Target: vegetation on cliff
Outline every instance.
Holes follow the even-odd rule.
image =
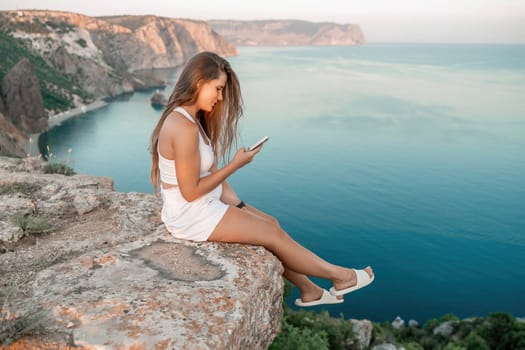
[[[504,350],[525,349],[525,322],[518,320],[508,313],[493,313],[486,317],[469,318],[461,320],[453,315],[445,315],[439,318],[427,321],[422,328],[414,327],[403,327],[396,330],[390,323],[374,324],[373,343],[378,344],[388,342],[402,346],[408,350],[486,350],[493,349]]]
[[[372,337],[368,349],[381,348],[380,344],[392,344],[392,349],[418,350],[488,350],[492,349],[505,350],[525,349],[525,323],[524,319],[518,319],[507,313],[498,312],[485,317],[481,317],[462,319],[450,314],[427,321],[422,327],[412,326],[395,327],[389,323],[373,323]],[[284,313],[281,326],[281,331],[270,346],[270,350],[305,350],[336,349],[355,350],[362,349],[352,329],[351,321],[344,319],[343,315],[339,318],[331,318],[326,310],[320,313],[302,310],[294,311],[284,304]]]
[[[341,349],[362,349],[355,336],[352,321],[344,319],[342,314],[340,318],[333,318],[325,311],[319,313],[305,310],[295,311],[288,307],[285,302],[291,290],[291,285],[287,282],[285,285],[285,295],[283,301],[283,317],[281,323],[281,330],[270,346],[269,350],[305,350],[314,349],[318,350]]]
[[[54,114],[97,99],[112,97],[139,90],[166,86],[165,80],[148,72],[153,69],[178,67],[196,52],[207,50],[228,56],[236,54],[236,48],[214,32],[206,22],[176,19],[154,16],[126,16],[102,18],[91,17],[73,13],[41,10],[0,11],[0,80],[23,58],[27,58],[34,67],[39,80],[45,108],[49,114]]]
[[[285,311],[282,319],[281,330],[269,349],[272,350],[297,350],[304,349],[329,350],[360,349],[358,342],[354,340],[353,326],[351,322],[342,318],[331,318],[326,310],[320,313],[302,310],[297,312],[285,306]]]
[[[0,61],[0,80],[23,58],[29,59],[35,70],[40,82],[40,86],[45,108],[48,110],[65,110],[74,107],[71,94],[87,97],[88,96],[64,74],[53,67],[40,56],[33,53],[27,48],[22,40],[14,38],[0,28],[0,52],[2,52],[2,58]]]

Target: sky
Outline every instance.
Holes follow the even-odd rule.
[[[137,15],[150,14],[175,18],[210,19],[235,19],[242,20],[265,19],[299,19],[317,22],[355,23],[360,25],[368,42],[440,42],[463,43],[525,43],[525,0],[286,0],[264,0],[255,2],[236,0],[197,0],[181,1],[153,0],[143,1],[129,0],[0,0],[0,10],[29,9],[46,9],[68,11],[93,16],[118,15],[126,14]]]

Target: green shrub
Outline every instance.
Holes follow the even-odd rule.
[[[85,48],[87,47],[87,43],[84,39],[80,38],[81,39],[76,40],[76,42],[80,47]]]
[[[478,318],[474,319],[470,319],[462,320],[461,322],[457,324],[455,328],[456,328],[455,334],[458,338],[462,339],[466,337],[472,332],[479,328],[480,326],[483,322],[481,318]]]
[[[14,223],[18,226],[23,230],[25,235],[34,234],[45,233],[51,231],[52,227],[46,215],[41,215],[17,214],[14,218]]]
[[[297,312],[290,309],[284,301],[291,292],[292,286],[288,281],[285,281],[283,304],[283,316],[281,324],[281,331],[275,339],[269,349],[276,350],[286,350],[299,349],[304,350],[313,349],[343,349],[348,350],[358,348],[357,342],[354,338],[352,322],[348,320],[344,320],[343,315],[339,318],[333,318],[325,311],[320,313],[301,310]]]
[[[49,174],[60,174],[68,176],[74,175],[75,173],[73,169],[64,163],[51,162],[46,164],[43,169],[44,173]]]
[[[72,25],[64,21],[50,20],[45,22],[45,24],[54,29],[58,32],[61,33],[66,33],[71,31],[75,28]]]
[[[384,322],[382,323],[373,323],[372,335],[371,344],[378,344],[387,343],[396,344],[396,338],[394,335],[394,330],[392,326],[389,322]]]
[[[6,346],[23,337],[41,334],[45,332],[44,325],[50,322],[49,311],[30,305],[24,309],[27,311],[15,310],[15,306],[11,304],[11,299],[15,296],[23,292],[21,285],[27,283],[19,280],[13,281],[12,280],[0,286],[0,302],[2,306],[0,309],[0,346]],[[12,314],[16,314],[15,318],[10,317],[9,310]]]
[[[420,339],[425,335],[425,331],[419,328],[415,327],[404,327],[398,330],[394,330],[394,334],[396,335],[396,339],[402,339],[409,342],[416,341],[416,342]]]
[[[424,325],[424,330],[428,332],[433,330],[434,328],[443,323],[449,321],[456,321],[460,319],[456,316],[452,314],[446,314],[438,318],[427,321]]]
[[[428,335],[419,340],[419,344],[426,350],[436,350],[441,349],[441,345],[439,341],[431,336]]]
[[[416,342],[411,342],[403,345],[403,347],[407,350],[424,350],[424,348]]]
[[[46,108],[54,110],[59,110],[63,111],[74,107],[74,105],[71,98],[51,89],[42,89],[42,95],[44,102]]]
[[[490,350],[490,348],[487,344],[485,340],[481,337],[474,331],[473,331],[466,337],[465,337],[461,344],[468,350]]]
[[[454,342],[450,342],[442,349],[445,350],[467,350],[466,348],[461,346]]]
[[[290,310],[287,313],[288,321],[290,324],[301,329],[310,329],[315,333],[325,333],[329,342],[330,349],[335,350],[339,350],[348,349],[348,344],[356,343],[354,340],[354,335],[352,322],[349,320],[344,320],[343,315],[339,318],[332,318],[326,310],[319,313],[311,311],[307,311],[301,310],[297,312]]]
[[[13,183],[0,184],[0,195],[12,194],[19,193],[25,196],[30,196],[41,189],[41,185],[40,184],[21,182],[17,182]]]
[[[7,346],[13,342],[25,336],[33,335],[40,332],[44,329],[44,325],[49,322],[49,313],[42,309],[36,309],[11,319],[0,317],[0,345]]]
[[[330,348],[326,333],[322,332],[318,332],[307,328],[302,328],[296,327],[288,323],[287,318],[283,317],[281,328],[281,331],[270,346],[268,350],[329,350]]]
[[[514,317],[507,313],[492,313],[482,324],[478,332],[481,337],[484,338],[490,348],[493,349],[504,350],[525,349],[525,324],[516,321]]]

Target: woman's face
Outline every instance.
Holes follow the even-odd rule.
[[[199,110],[203,110],[207,112],[211,112],[214,108],[218,101],[222,101],[223,99],[222,93],[227,80],[227,76],[224,72],[220,72],[219,77],[216,79],[205,82],[201,84],[200,83],[198,95],[197,104]]]

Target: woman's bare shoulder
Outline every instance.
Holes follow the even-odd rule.
[[[186,118],[180,113],[175,111],[169,114],[164,122],[160,132],[161,139],[163,135],[170,139],[175,138],[183,138],[195,136],[198,136],[198,126]]]
[[[193,123],[177,112],[172,112],[165,120],[161,128],[159,135],[159,148],[162,155],[168,159],[175,159],[175,150],[183,151],[186,150],[191,150],[198,147],[198,132],[199,134],[198,126]]]

